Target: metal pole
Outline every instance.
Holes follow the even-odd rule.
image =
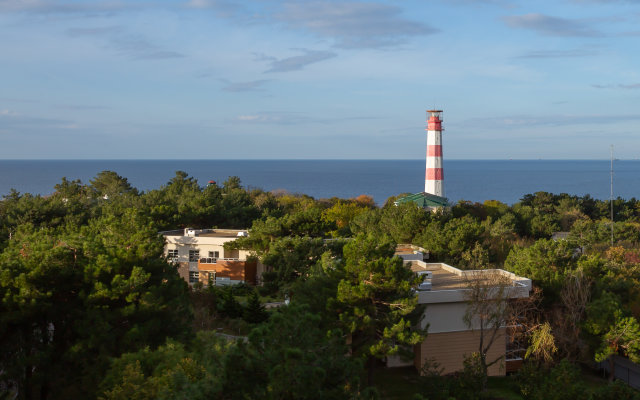
[[[613,145],[611,145],[610,149],[611,153],[610,166],[610,208],[611,230],[611,247],[613,247],[614,241],[614,225],[613,202]]]

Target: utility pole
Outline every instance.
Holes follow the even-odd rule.
[[[613,145],[611,145],[610,149],[611,153],[610,164],[610,208],[611,230],[611,247],[613,247],[614,241],[614,227],[613,194]]]

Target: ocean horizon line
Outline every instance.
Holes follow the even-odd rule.
[[[88,159],[21,160],[0,160],[0,196],[10,193],[12,188],[22,193],[51,194],[62,177],[88,183],[102,171],[111,170],[126,178],[132,186],[142,191],[154,190],[168,184],[178,171],[184,171],[203,185],[209,181],[223,182],[231,176],[238,176],[245,187],[260,188],[266,191],[284,189],[291,193],[302,193],[317,198],[351,198],[363,194],[371,195],[377,203],[382,204],[390,197],[403,193],[415,193],[424,190],[425,168],[424,159],[381,160],[351,159],[269,159],[265,160],[251,159]],[[578,195],[588,194],[597,199],[609,198],[611,174],[609,160],[551,160],[445,159],[445,196],[454,202],[461,199],[473,201],[498,200],[508,204],[516,203],[523,195],[540,191]],[[640,162],[621,160],[614,163],[614,195],[625,198],[640,197],[637,189],[640,185]]]
[[[54,162],[59,161],[69,162],[70,161],[80,161],[84,162],[93,161],[190,161],[258,161],[262,162],[269,161],[370,161],[382,162],[389,161],[425,161],[425,158],[400,158],[396,159],[360,158],[334,158],[250,158],[153,158],[53,158],[49,159],[45,158],[35,158],[31,159],[25,158],[7,159],[0,159],[0,162],[9,161],[27,161],[31,162],[38,161]],[[469,158],[447,158],[443,161],[529,161],[610,161],[610,158],[568,158],[564,159],[560,158],[483,158],[479,159]],[[616,157],[613,161],[640,161],[640,158],[620,158]]]

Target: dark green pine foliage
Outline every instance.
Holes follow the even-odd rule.
[[[344,277],[338,284],[336,303],[334,303],[342,325],[352,338],[351,345],[353,354],[367,359],[368,369],[368,385],[372,386],[374,358],[382,358],[389,355],[401,353],[403,349],[420,343],[424,338],[424,332],[414,328],[421,313],[417,303],[417,297],[412,288],[417,282],[417,276],[407,267],[399,257],[394,257],[395,244],[391,240],[370,235],[359,235],[344,246]]]
[[[241,318],[243,315],[243,307],[237,300],[233,294],[233,288],[231,285],[220,290],[219,302],[217,303],[218,311],[220,314],[228,318]]]
[[[114,360],[100,387],[101,399],[108,400],[129,400],[182,399],[199,400],[225,398],[222,393],[225,375],[224,370],[225,355],[233,344],[211,332],[201,331],[188,346],[171,340],[153,351],[147,347],[134,353],[127,353]]]
[[[292,304],[287,307],[283,307],[273,314],[267,322],[259,325],[250,333],[248,343],[240,342],[227,355],[225,366],[227,377],[224,389],[225,398],[234,399],[338,399],[355,398],[360,388],[359,379],[360,364],[358,359],[346,357],[347,349],[344,335],[339,331],[327,331],[321,328],[321,317],[309,312],[308,307]]]
[[[0,362],[3,372],[2,380],[15,383],[22,398],[94,398],[97,383],[102,379],[110,358],[143,347],[160,345],[169,337],[181,338],[189,335],[191,313],[187,295],[187,286],[173,267],[162,260],[163,241],[147,218],[142,217],[130,209],[120,217],[108,216],[93,220],[87,225],[80,228],[68,225],[65,229],[36,228],[31,225],[20,226],[0,258]]]
[[[274,286],[281,289],[286,288],[294,282],[300,279],[307,279],[311,268],[319,262],[324,252],[327,251],[327,247],[321,238],[298,237],[284,237],[272,242],[268,251],[261,259],[264,265],[268,265],[271,270],[262,275],[267,287]]]
[[[243,314],[243,319],[248,322],[256,324],[263,322],[269,318],[269,315],[264,306],[261,302],[257,290],[253,290],[250,294],[248,298],[247,304],[244,309]]]

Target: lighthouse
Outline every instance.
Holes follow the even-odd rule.
[[[399,198],[394,202],[395,206],[405,203],[413,203],[422,208],[435,212],[444,208],[449,207],[448,201],[444,196],[444,190],[443,183],[444,179],[443,170],[442,133],[442,110],[427,110],[427,129],[426,166],[424,191]]]
[[[427,144],[425,184],[425,188],[424,192],[435,195],[440,197],[444,197],[444,189],[443,185],[444,177],[443,173],[442,132],[442,120],[441,118],[442,110],[427,110]]]

